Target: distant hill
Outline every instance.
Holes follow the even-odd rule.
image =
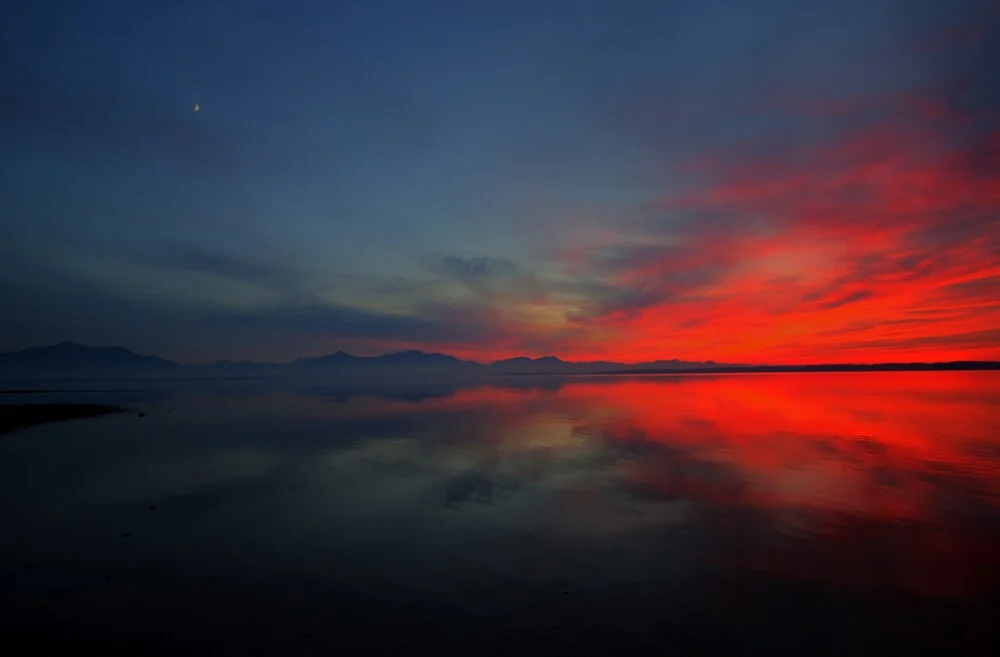
[[[288,366],[300,370],[337,369],[357,370],[362,369],[395,369],[467,372],[480,370],[484,366],[473,361],[464,361],[450,355],[438,353],[428,353],[416,350],[410,350],[378,356],[368,357],[353,356],[342,351],[323,356],[297,359]]]
[[[565,361],[553,356],[546,356],[534,359],[521,356],[493,362],[489,367],[493,370],[499,372],[522,373],[538,371],[556,372],[573,370],[579,364]],[[595,362],[589,365],[596,365]]]
[[[805,372],[953,370],[1000,370],[1000,362],[967,361],[946,363],[925,363],[778,365],[746,365],[719,363],[713,361],[693,362],[671,359],[629,364],[601,361],[570,362],[554,356],[535,358],[521,356],[485,364],[457,358],[447,354],[410,350],[375,356],[357,356],[341,351],[321,356],[301,358],[285,364],[222,360],[209,364],[184,366],[156,356],[143,356],[119,346],[96,347],[64,342],[56,345],[35,347],[16,352],[0,353],[0,376],[16,377],[25,376],[212,376],[229,377],[266,376],[283,373],[309,375],[341,374],[350,376],[441,375],[638,374]]]
[[[119,346],[98,347],[81,345],[73,342],[63,342],[55,345],[34,347],[17,352],[0,355],[0,373],[11,375],[26,373],[37,373],[55,376],[83,372],[108,374],[157,373],[174,370],[180,366],[175,362],[155,356],[143,356]]]
[[[300,358],[289,364],[298,367],[318,367],[323,366],[357,364],[367,359],[361,357],[357,357],[342,351],[339,351],[332,354],[321,356]]]

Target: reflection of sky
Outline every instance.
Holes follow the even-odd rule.
[[[462,540],[503,541],[522,535],[608,547],[623,541],[654,554],[667,535],[704,543],[702,556],[684,558],[771,570],[789,567],[802,577],[822,579],[839,555],[866,563],[865,548],[877,552],[903,541],[916,541],[908,560],[976,563],[1000,520],[1000,469],[995,432],[1000,411],[1000,381],[995,373],[828,374],[567,379],[554,389],[507,388],[485,385],[410,402],[367,394],[338,401],[279,392],[216,395],[205,389],[147,407],[147,417],[124,416],[35,428],[32,441],[6,441],[1,445],[3,493],[57,515],[70,508],[82,518],[99,509],[141,509],[157,503],[182,535],[201,522],[223,549],[247,549],[247,542],[281,543],[276,527],[306,542],[344,532],[361,540],[369,532],[392,533],[397,526],[419,534],[420,549],[434,550],[436,531]],[[907,588],[967,593],[997,574],[986,567],[976,585],[957,575],[934,584],[907,571]],[[841,577],[864,586],[868,575],[858,571]],[[39,461],[50,471],[47,479],[33,475]]]
[[[414,421],[424,416],[441,418],[417,437],[399,442],[366,441],[350,452],[333,452],[333,458],[420,462],[426,470],[453,476],[469,473],[524,478],[526,464],[532,464],[548,486],[571,487],[576,482],[629,485],[652,494],[720,503],[819,510],[870,517],[923,519],[940,511],[942,481],[977,483],[980,493],[997,502],[1000,464],[978,456],[995,443],[998,391],[993,374],[948,373],[921,375],[812,375],[733,377],[694,377],[665,384],[653,378],[614,382],[570,382],[554,393],[526,392],[481,388],[413,405],[369,401],[337,410],[346,417],[376,405],[381,415],[404,413]],[[475,424],[451,423],[449,418],[480,417]],[[448,446],[445,454],[426,448],[428,443]]]

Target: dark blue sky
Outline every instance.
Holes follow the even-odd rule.
[[[793,304],[820,294],[857,264],[755,248],[721,249],[728,236],[750,232],[755,241],[795,235],[802,218],[784,202],[724,209],[662,203],[708,185],[727,189],[753,171],[781,181],[801,168],[825,177],[830,165],[814,159],[876,126],[902,125],[965,151],[996,133],[997,15],[990,3],[970,0],[690,1],[325,2],[308,0],[41,1],[4,4],[0,12],[0,235],[0,350],[62,340],[121,345],[182,360],[233,358],[281,359],[342,349],[371,353],[406,347],[435,348],[484,358],[515,353],[608,356],[627,341],[646,346],[622,357],[739,354],[720,340],[699,343],[685,328],[719,312],[719,334],[762,324],[733,310],[733,293],[749,267],[796,278]],[[963,237],[926,245],[927,251],[981,245],[997,227],[983,185],[964,186]],[[837,289],[838,298],[882,298],[876,316],[894,322],[916,308],[912,289]],[[964,319],[939,335],[984,349],[996,348],[996,336]],[[987,273],[977,285],[994,291],[995,241],[974,254]],[[939,224],[921,220],[895,235],[897,251]],[[815,331],[849,331],[859,318],[839,315],[815,326]],[[818,280],[786,266],[795,258],[827,269]],[[940,270],[937,287],[970,282],[954,269]],[[996,163],[992,150],[974,174],[992,181]],[[840,239],[847,250],[868,230],[864,221]],[[757,277],[755,290],[773,300],[782,290]],[[760,334],[760,352],[780,357],[779,343]],[[938,180],[955,166],[935,149]],[[650,313],[667,315],[675,325],[639,322]],[[909,166],[923,156],[909,149],[898,156]],[[685,265],[644,269],[648,259]],[[936,127],[910,125],[910,113]],[[928,291],[920,308],[935,309]]]

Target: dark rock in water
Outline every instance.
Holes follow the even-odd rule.
[[[111,575],[109,574],[105,576],[105,580],[107,581],[111,580]]]
[[[130,536],[130,534],[128,533],[122,533],[122,537],[125,538],[129,538]]]
[[[567,589],[564,589],[560,592],[564,595],[573,595],[571,591]]]
[[[159,508],[155,505],[151,505],[147,508],[151,511],[157,510]]]
[[[24,564],[26,568],[33,568],[37,565],[33,562],[28,562]]]
[[[144,413],[138,413],[138,417],[143,418],[147,415]]]

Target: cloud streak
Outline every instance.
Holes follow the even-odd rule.
[[[620,342],[619,348],[605,342],[606,354],[640,358],[667,351],[680,356],[796,362],[823,360],[877,360],[906,348],[911,359],[997,358],[1000,352],[994,329],[1000,322],[996,297],[1000,257],[1000,133],[962,134],[943,119],[920,115],[864,128],[799,150],[752,159],[704,159],[700,188],[661,199],[648,205],[649,217],[666,219],[647,222],[654,246],[600,245],[587,254],[585,270],[599,273],[613,290],[618,303],[597,302],[590,307]]]

